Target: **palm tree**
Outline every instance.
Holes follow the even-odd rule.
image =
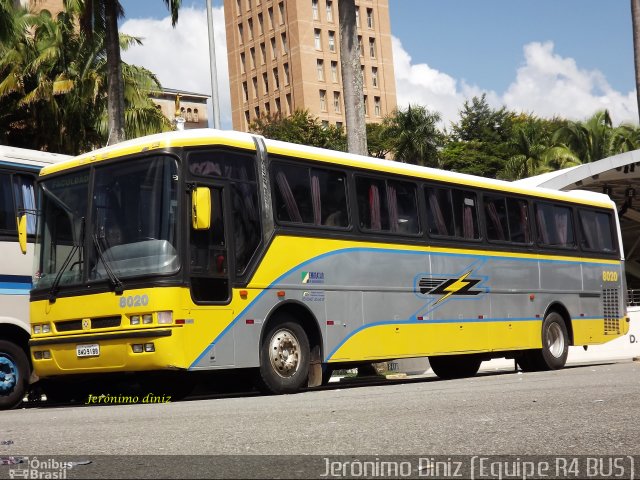
[[[607,110],[602,110],[597,112],[591,117],[585,121],[571,121],[559,128],[555,133],[553,137],[554,144],[560,148],[563,148],[571,151],[580,159],[581,163],[588,163],[605,158],[615,153],[612,147],[612,138],[613,130],[611,118]]]
[[[442,145],[443,136],[436,126],[441,119],[440,113],[428,111],[426,107],[409,105],[406,110],[397,110],[384,120],[389,131],[389,135],[392,140],[392,153],[395,160],[407,163],[438,167],[438,148]]]
[[[639,114],[640,117],[640,0],[631,0],[631,10],[633,35],[634,55],[636,90],[637,102]]]
[[[367,156],[367,141],[363,97],[363,83],[360,56],[360,47],[357,33],[355,0],[339,0],[338,4],[339,12],[340,38],[340,55],[347,136],[348,152]]]
[[[123,79],[118,26],[118,19],[124,17],[124,11],[119,0],[65,0],[67,6],[73,6],[80,9],[83,13],[80,24],[83,30],[89,34],[104,32],[106,52],[108,103],[108,143],[112,144],[120,142],[126,138],[125,127],[125,88],[123,84]],[[172,24],[174,28],[178,20],[178,14],[181,4],[181,0],[162,0],[170,11]]]
[[[45,10],[36,15],[30,15],[26,11],[16,12],[15,24],[21,26],[22,35],[17,35],[12,43],[0,48],[0,100],[12,105],[13,117],[9,119],[13,127],[12,143],[16,145],[74,154],[103,145],[108,135],[106,108],[106,65],[103,36],[97,34],[90,38],[77,29],[77,17],[72,10],[68,10],[53,20]],[[125,92],[128,122],[127,137],[170,129],[170,124],[149,98],[149,93],[160,91],[160,86],[154,75],[142,68],[123,64]],[[124,37],[122,47],[139,42],[136,38]]]
[[[13,16],[12,11],[13,9],[12,0],[0,0],[0,43],[5,42],[10,39],[13,34],[14,30],[13,23]]]

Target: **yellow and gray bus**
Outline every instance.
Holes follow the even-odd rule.
[[[31,363],[29,359],[29,291],[31,287],[31,276],[33,260],[33,245],[35,230],[35,207],[34,184],[39,171],[42,167],[70,157],[56,154],[0,145],[0,254],[3,260],[0,274],[0,409],[14,407],[21,402],[26,393],[31,375]],[[25,255],[20,254],[17,224],[18,215],[26,213],[22,243]]]
[[[195,371],[252,369],[262,390],[283,394],[321,384],[332,368],[403,358],[428,357],[435,373],[444,379],[475,375],[482,361],[496,357],[514,358],[524,371],[562,368],[570,345],[602,344],[628,332],[623,251],[615,203],[600,193],[523,188],[511,183],[265,139],[251,134],[204,129],[166,133],[121,143],[43,169],[37,184],[41,202],[36,243],[36,265],[31,294],[32,360],[38,377],[55,381],[90,377],[107,379],[110,373],[134,373],[178,383]]]

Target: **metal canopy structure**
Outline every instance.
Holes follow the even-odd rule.
[[[513,182],[523,185],[536,186],[566,191],[581,189],[607,194],[616,203],[619,212],[626,260],[626,268],[628,289],[640,289],[640,198],[636,199],[636,194],[640,192],[640,150],[635,150],[594,162]]]

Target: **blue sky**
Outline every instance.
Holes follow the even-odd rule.
[[[548,117],[555,115],[582,120],[601,108],[609,108],[615,123],[637,120],[630,11],[629,0],[389,0],[399,106],[418,102],[440,112],[445,122],[455,121],[465,99],[485,93],[491,104]],[[135,48],[123,55],[126,61],[146,66],[157,73],[164,86],[209,93],[205,0],[184,0],[176,31],[169,27],[167,10],[161,0],[121,0],[126,16],[122,23],[122,31],[144,37],[145,46]],[[223,129],[230,127],[225,45],[222,0],[213,0]],[[197,67],[185,70],[186,62]]]

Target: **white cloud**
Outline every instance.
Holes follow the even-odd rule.
[[[180,10],[178,23],[173,29],[169,16],[161,20],[149,19],[129,19],[121,26],[120,31],[141,38],[144,45],[133,47],[122,53],[123,60],[128,63],[144,66],[156,74],[163,87],[211,95],[208,32],[206,10],[184,7]],[[214,39],[216,48],[216,60],[221,124],[222,128],[231,128],[231,115],[225,30],[223,8],[213,8]],[[209,100],[209,118],[212,119],[212,108]]]
[[[464,101],[485,93],[490,104],[497,108],[504,106],[511,110],[527,112],[543,117],[559,116],[579,120],[585,119],[600,109],[608,108],[615,123],[637,122],[637,109],[635,91],[623,93],[612,88],[601,71],[580,69],[574,59],[562,57],[554,52],[554,44],[533,42],[523,46],[523,63],[515,73],[515,79],[503,93],[484,89],[432,68],[427,63],[414,63],[398,38],[392,36],[395,74],[399,107],[404,107],[410,103],[425,105],[442,114],[444,125],[457,121]],[[146,19],[127,19],[120,31],[143,38],[144,47],[133,47],[122,55],[125,61],[146,67],[156,74],[164,87],[209,94],[211,91],[206,10],[185,7],[180,10],[179,21],[176,28],[172,27],[168,16],[162,20]],[[231,128],[231,115],[225,30],[223,7],[213,9],[221,122],[223,128]]]
[[[548,118],[555,116],[578,120],[583,120],[599,110],[607,108],[616,124],[624,122],[637,122],[637,108],[635,92],[621,93],[611,87],[602,73],[596,70],[591,71],[580,69],[572,58],[564,58],[554,53],[554,46],[552,42],[539,43],[535,42],[524,45],[524,64],[517,70],[515,79],[502,94],[460,81],[425,64],[412,64],[410,56],[404,49],[399,39],[393,37],[393,54],[399,106],[403,107],[409,104],[421,104],[441,113],[445,125],[459,120],[458,114],[465,100],[485,93],[490,104],[497,108],[504,106],[511,110],[520,111]]]

